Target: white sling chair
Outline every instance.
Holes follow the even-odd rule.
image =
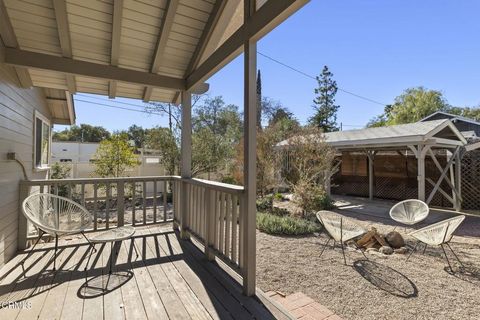
[[[418,240],[414,248],[408,257],[407,261],[416,249],[419,243],[421,242],[425,244],[424,253],[427,245],[436,246],[440,246],[442,249],[451,272],[453,272],[451,265],[444,247],[446,244],[455,257],[462,266],[463,267],[462,263],[451,247],[449,243],[452,238],[455,231],[465,219],[465,215],[461,215],[455,217],[444,220],[425,227],[410,233],[410,237],[411,236]]]
[[[55,237],[54,265],[52,270],[56,270],[55,264],[58,246],[58,237],[62,235],[71,234],[76,234],[81,233],[91,246],[93,247],[90,241],[85,236],[83,231],[91,225],[91,215],[86,208],[67,198],[46,193],[40,193],[31,195],[24,200],[22,204],[22,211],[25,216],[38,230],[39,235],[34,245],[28,254],[21,262],[22,268],[25,262],[33,252],[33,250],[41,238],[46,233]]]
[[[324,227],[330,236],[320,254],[320,256],[322,255],[329,243],[332,238],[335,246],[335,242],[339,242],[341,245],[344,262],[346,266],[346,260],[344,248],[344,243],[347,241],[364,234],[366,231],[350,219],[343,216],[339,214],[329,211],[319,211],[316,215],[317,218]],[[367,260],[368,259],[362,250],[362,253]]]
[[[408,199],[400,202],[396,204],[391,208],[389,213],[391,218],[396,221],[403,224],[408,225],[413,225],[426,219],[429,213],[429,209],[428,205],[424,202],[420,200],[414,199]]]

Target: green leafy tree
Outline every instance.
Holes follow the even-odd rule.
[[[238,107],[234,105],[226,105],[222,97],[206,98],[203,103],[194,109],[194,113],[192,121],[193,134],[192,135],[192,174],[197,175],[225,169],[229,170],[228,166],[231,165],[235,155],[235,147],[240,140],[242,132],[242,122],[238,111]]]
[[[49,170],[50,179],[65,179],[69,177],[70,177],[71,171],[71,167],[65,164],[60,163],[56,162],[51,165],[50,172]],[[63,184],[59,184],[61,185],[58,185],[58,195],[64,197],[68,195],[68,186]],[[54,193],[54,187],[51,188],[51,192]]]
[[[386,106],[383,114],[371,120],[367,125],[370,127],[401,124],[416,122],[435,112],[440,111],[448,112],[451,108],[441,92],[436,90],[429,90],[422,87],[408,88],[399,96],[395,98],[394,104]]]
[[[100,142],[110,137],[110,132],[104,128],[100,126],[94,126],[86,124],[81,124],[80,126],[74,125],[62,131],[58,132],[54,132],[52,137],[54,141],[68,141],[91,142]]]
[[[321,75],[316,77],[319,86],[314,91],[316,95],[315,99],[313,100],[314,104],[315,114],[309,119],[309,123],[313,126],[320,128],[325,132],[338,131],[337,118],[337,113],[340,106],[335,104],[335,96],[338,89],[336,81],[333,78],[333,74],[329,70],[327,66],[324,66]]]
[[[108,139],[101,142],[93,158],[94,160],[95,168],[94,173],[101,177],[119,177],[124,176],[127,169],[132,168],[138,165],[138,159],[134,152],[135,148],[129,145],[128,134],[114,134]]]
[[[146,130],[140,126],[134,124],[129,127],[127,132],[128,136],[129,139],[134,141],[135,143],[135,147],[140,149],[143,145],[145,141]]]
[[[449,113],[457,115],[471,119],[476,121],[480,121],[480,107],[451,107],[448,111]]]
[[[146,137],[146,147],[153,149],[158,150],[161,156],[160,161],[166,170],[167,174],[172,175],[176,174],[176,170],[179,165],[180,153],[180,149],[178,145],[178,141],[172,132],[167,128],[158,127],[147,130]]]

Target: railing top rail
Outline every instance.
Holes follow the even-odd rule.
[[[195,178],[187,179],[183,178],[185,179],[180,179],[183,181],[190,184],[202,186],[206,188],[212,189],[218,191],[233,194],[240,194],[244,192],[244,187],[242,186],[228,184],[219,182]]]
[[[44,179],[24,180],[20,181],[20,184],[30,186],[48,185],[57,184],[61,184],[72,183],[79,184],[86,183],[84,184],[95,183],[102,183],[127,182],[157,181],[165,181],[180,180],[180,176],[137,176],[133,177],[127,177],[105,178],[98,178],[94,177],[90,178],[61,179]]]

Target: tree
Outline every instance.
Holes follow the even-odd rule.
[[[176,137],[173,134],[168,128],[157,127],[147,130],[146,139],[146,146],[149,148],[154,149],[159,151],[161,157],[160,161],[165,168],[168,175],[174,175],[179,165],[180,151]]]
[[[392,125],[416,122],[435,112],[440,111],[448,112],[451,107],[450,106],[440,91],[433,90],[429,90],[423,87],[408,88],[399,96],[395,98],[394,104],[386,106],[383,114],[371,120],[366,126],[372,127],[375,126]]]
[[[329,201],[324,188],[330,173],[335,155],[335,150],[329,145],[325,141],[323,133],[320,128],[312,127],[305,127],[288,140],[289,144],[288,150],[290,167],[295,172],[294,176],[295,180],[288,181],[293,188],[294,198],[295,202],[303,209],[303,215],[312,213],[312,211],[324,209],[329,206]]]
[[[452,114],[457,115],[471,119],[476,121],[480,121],[480,107],[473,107],[475,108],[469,107],[452,107],[447,111]]]
[[[145,142],[145,138],[146,130],[141,127],[134,124],[129,127],[127,132],[129,140],[133,140],[135,143],[135,147],[137,148],[141,148]]]
[[[100,142],[110,137],[110,133],[104,128],[100,126],[94,126],[86,124],[81,124],[80,126],[74,125],[62,131],[58,132],[54,132],[52,137],[54,141],[68,141],[91,142]]]
[[[262,128],[262,90],[261,75],[260,68],[257,73],[256,89],[257,107],[257,127],[261,132]]]
[[[119,177],[123,176],[128,168],[132,168],[139,164],[133,147],[129,145],[128,136],[127,134],[114,134],[108,139],[101,142],[94,156],[95,174],[101,177]]]
[[[315,114],[309,119],[309,123],[313,126],[320,128],[325,132],[338,131],[338,126],[336,121],[337,117],[337,112],[340,106],[335,104],[335,96],[338,89],[336,81],[333,80],[333,75],[329,70],[327,66],[324,66],[321,75],[316,77],[319,86],[314,91],[317,96],[313,99],[314,104]]]
[[[237,106],[233,105],[226,105],[221,97],[206,98],[203,103],[194,109],[192,124],[193,133],[192,136],[192,175],[198,175],[202,173],[208,173],[226,168],[232,161],[235,155],[235,147],[240,140],[241,136],[242,124]]]

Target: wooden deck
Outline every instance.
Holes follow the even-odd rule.
[[[131,240],[115,244],[113,248],[119,252],[111,276],[108,271],[111,255],[110,244],[97,245],[97,252],[93,254],[88,269],[84,271],[88,258],[88,244],[78,236],[66,237],[59,241],[59,254],[57,258],[57,271],[52,271],[53,243],[39,244],[25,264],[25,274],[19,263],[26,253],[19,254],[0,270],[0,319],[195,319],[260,319],[289,318],[289,314],[258,290],[257,296],[249,298],[242,295],[240,284],[216,262],[208,262],[201,251],[192,242],[180,240],[170,225],[158,226],[138,227],[135,236],[135,242],[140,254],[137,260]]]

